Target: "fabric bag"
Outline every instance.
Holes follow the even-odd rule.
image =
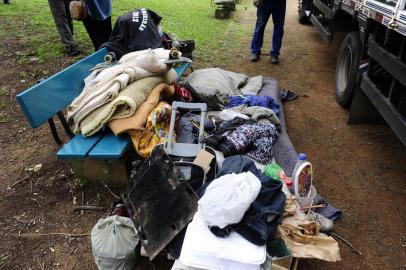
[[[262,0],[253,0],[253,5],[256,7],[258,7],[262,5]]]
[[[76,0],[75,1],[71,1],[69,5],[69,8],[72,19],[80,21],[83,21],[87,16],[87,12],[86,7],[83,1],[83,0],[76,1]]]

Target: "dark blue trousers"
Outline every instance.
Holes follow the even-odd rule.
[[[251,44],[251,52],[254,53],[260,54],[263,43],[264,32],[265,28],[270,16],[272,15],[272,19],[274,26],[272,41],[272,51],[270,52],[271,56],[278,56],[282,45],[282,39],[284,31],[284,25],[286,9],[286,0],[263,0],[262,5],[257,8],[257,19],[253,37]]]

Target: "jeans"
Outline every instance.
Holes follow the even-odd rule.
[[[72,20],[69,9],[69,0],[48,0],[50,8],[55,24],[60,36],[62,44],[64,45],[66,49],[72,48],[76,48],[77,45],[73,38],[73,25]]]
[[[278,56],[282,45],[282,39],[284,31],[284,24],[286,9],[286,0],[263,0],[262,5],[257,8],[257,19],[253,37],[251,44],[251,52],[255,54],[260,54],[263,43],[264,32],[265,28],[270,16],[272,15],[272,19],[274,26],[272,41],[272,51],[270,52],[271,56]]]

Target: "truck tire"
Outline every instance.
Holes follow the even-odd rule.
[[[298,3],[298,22],[301,24],[309,24],[309,20],[305,13],[304,0],[299,0]]]
[[[351,104],[352,98],[354,91],[357,86],[357,78],[359,65],[362,46],[358,31],[354,31],[349,33],[344,39],[340,48],[336,66],[335,91],[336,100],[341,106],[345,108],[349,108]]]

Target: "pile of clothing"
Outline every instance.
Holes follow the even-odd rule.
[[[158,135],[158,140],[153,139],[153,145],[163,142],[166,134],[165,127],[165,122],[170,114],[171,106],[167,101],[184,98],[182,94],[174,90],[180,88],[175,82],[177,73],[164,62],[169,58],[170,50],[159,48],[133,52],[126,54],[117,62],[99,64],[93,68],[91,74],[84,80],[85,84],[83,91],[67,108],[67,118],[75,133],[80,133],[84,136],[91,136],[104,129],[108,126],[116,136],[125,132],[129,132],[139,154],[144,157],[148,157],[150,152],[143,154],[150,143],[144,141],[140,143],[140,138],[149,133]],[[144,145],[139,147],[138,143]]]
[[[162,48],[132,52],[123,55],[119,61],[97,65],[86,79],[84,88],[80,95],[68,106],[68,121],[72,126],[75,133],[81,132],[83,136],[91,136],[108,126],[116,136],[128,132],[137,152],[142,158],[149,158],[152,150],[155,146],[165,142],[169,126],[172,101],[197,102],[206,102],[209,111],[207,120],[214,128],[205,140],[207,145],[222,152],[226,157],[238,154],[245,154],[261,164],[267,164],[273,161],[272,147],[278,139],[280,130],[280,123],[278,118],[279,106],[275,100],[269,96],[256,97],[263,84],[263,76],[252,77],[216,68],[201,69],[194,72],[181,82],[175,82],[176,73],[173,69],[169,69],[165,62],[169,57],[170,51]]]
[[[294,257],[309,258],[316,258],[333,262],[340,260],[340,256],[338,243],[332,238],[320,233],[320,226],[317,222],[309,220],[304,213],[298,212],[299,207],[293,195],[284,187],[284,183],[262,173],[251,159],[244,155],[236,155],[225,159],[216,179],[201,187],[197,192],[200,198],[198,202],[198,209],[186,230],[180,254],[172,269],[262,269],[266,260],[269,259],[267,244],[277,238],[282,239]]]
[[[259,269],[269,257],[267,244],[275,239],[283,239],[294,257],[315,258],[331,261],[340,260],[338,244],[334,239],[320,232],[320,224],[297,211],[299,207],[287,188],[284,181],[266,172],[265,165],[275,164],[274,152],[281,155],[280,139],[286,140],[286,132],[280,100],[262,92],[267,81],[261,76],[253,77],[217,68],[210,68],[194,71],[183,81],[175,81],[176,73],[165,64],[171,51],[159,48],[126,53],[117,63],[97,65],[85,80],[85,88],[68,108],[68,120],[77,132],[90,136],[108,127],[115,135],[129,133],[138,156],[145,160],[146,168],[156,166],[152,175],[160,175],[150,182],[144,169],[133,174],[142,179],[130,180],[130,184],[138,183],[137,194],[146,194],[153,197],[144,202],[138,197],[137,205],[150,209],[167,209],[158,205],[169,202],[160,196],[164,193],[154,194],[159,185],[170,196],[180,195],[185,202],[192,201],[186,215],[177,214],[188,220],[171,221],[172,232],[160,233],[157,225],[157,239],[165,238],[165,244],[153,243],[154,256],[165,248],[176,259],[174,269]],[[176,166],[167,156],[162,167],[158,162],[164,155],[153,157],[154,151],[167,141],[171,119],[173,101],[206,103],[208,108],[204,124],[203,142],[215,157],[213,161],[219,170],[203,178],[198,186],[187,187],[183,174],[186,170]],[[179,111],[176,117],[176,132],[172,139],[178,143],[197,143],[200,117],[192,112]],[[137,225],[137,230],[146,225],[154,213],[148,213],[146,217],[139,216],[141,208],[135,208],[130,216]],[[168,211],[163,212],[153,221],[175,216]],[[145,231],[140,231],[140,242],[144,244]],[[143,222],[141,227],[135,221],[135,217]],[[172,198],[171,203],[176,206],[177,198]],[[147,207],[150,202],[155,202],[154,208]],[[212,165],[208,160],[206,174]],[[166,179],[164,173],[172,175]],[[179,189],[181,184],[186,193]],[[336,210],[333,215],[340,216]],[[156,233],[149,230],[148,235]],[[143,192],[142,187],[150,192]]]

